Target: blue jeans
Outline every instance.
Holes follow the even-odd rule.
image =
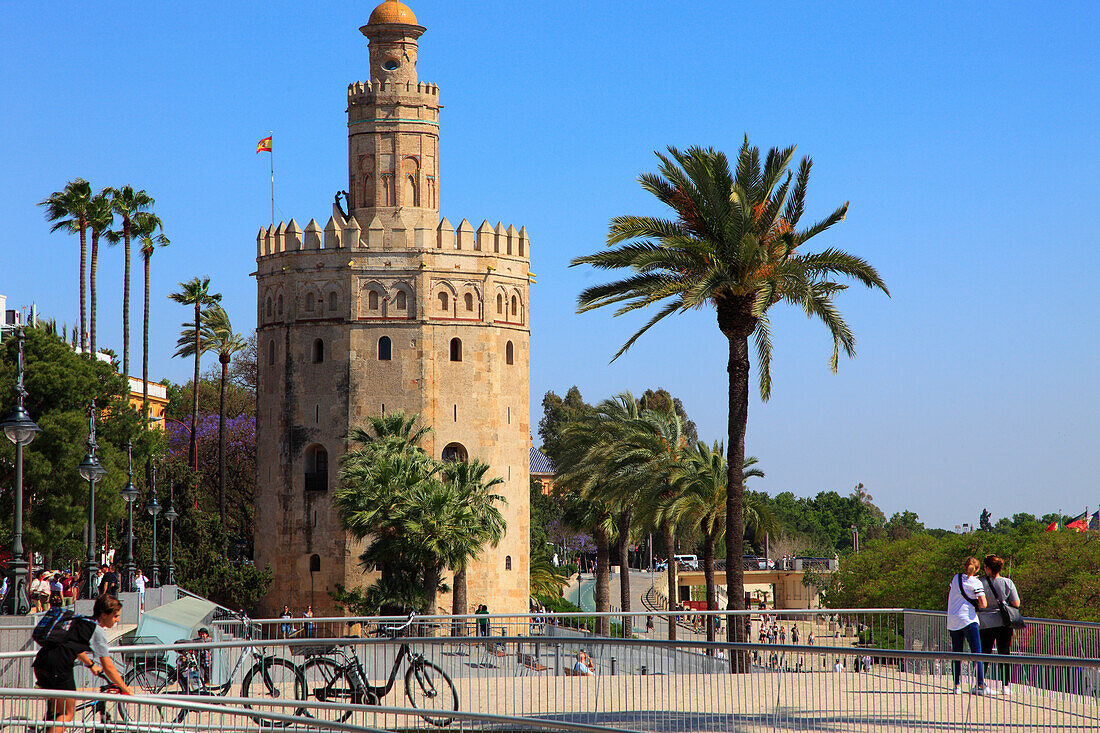
[[[962,652],[964,639],[968,642],[971,653],[978,654],[982,653],[978,622],[974,622],[959,630],[950,630],[953,652]],[[977,661],[977,686],[984,686],[984,667],[983,662]],[[960,683],[961,665],[960,661],[953,661],[954,683],[957,687]]]

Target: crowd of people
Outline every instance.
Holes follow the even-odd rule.
[[[76,598],[82,595],[85,579],[69,570],[51,570],[43,569],[36,572],[30,581],[28,592],[32,612],[37,613],[42,612],[53,606],[58,605],[65,607],[74,605]],[[113,563],[102,563],[92,579],[94,586],[92,597],[97,597],[105,594],[116,598],[121,588],[120,576]],[[148,579],[141,568],[135,570],[134,582],[142,612],[145,606],[145,595]],[[0,590],[0,596],[6,595],[9,578],[5,575]]]

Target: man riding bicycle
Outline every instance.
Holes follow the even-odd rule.
[[[111,659],[104,630],[112,628],[119,621],[122,605],[116,598],[104,595],[96,599],[93,609],[93,619],[74,618],[64,641],[56,644],[43,645],[34,659],[33,666],[37,684],[42,689],[75,691],[74,661],[78,660],[96,675],[105,677],[124,695],[132,694]],[[47,702],[47,720],[62,722],[71,722],[75,715],[76,700],[72,698],[49,698]],[[51,729],[50,733],[61,733],[63,728],[59,726]]]

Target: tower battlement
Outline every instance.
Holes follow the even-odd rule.
[[[382,93],[391,93],[411,95],[418,95],[437,98],[439,93],[438,85],[427,82],[393,81],[381,80],[358,81],[348,85],[347,97],[349,105],[358,104],[368,104],[372,102],[375,95]]]
[[[475,230],[466,218],[455,228],[445,217],[436,228],[406,225],[399,219],[387,227],[377,215],[364,230],[353,216],[345,219],[334,214],[323,228],[312,218],[303,230],[294,219],[266,228],[260,228],[256,238],[257,260],[269,257],[322,250],[362,250],[389,251],[402,249],[447,252],[461,251],[530,261],[530,242],[524,226],[517,230],[513,225],[504,226],[500,221],[494,226],[486,220]]]

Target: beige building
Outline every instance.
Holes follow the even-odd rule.
[[[494,612],[526,612],[529,586],[529,243],[525,229],[482,221],[476,228],[463,218],[457,226],[439,217],[439,87],[417,79],[418,40],[425,31],[405,4],[390,0],[378,5],[361,31],[369,40],[370,78],[348,87],[349,178],[346,215],[338,204],[324,227],[311,219],[304,229],[294,220],[258,232],[257,266],[259,377],[255,561],[273,567],[276,579],[262,609],[272,613],[288,602],[297,615],[312,598],[315,615],[334,610],[328,594],[339,583],[352,588],[370,582],[357,563],[362,546],[343,534],[331,498],[349,430],[375,415],[401,410],[418,414],[434,430],[423,447],[438,459],[481,458],[505,483],[507,535],[497,548],[486,548],[468,573],[470,610],[484,602]],[[440,594],[440,609],[449,611],[450,595]]]

